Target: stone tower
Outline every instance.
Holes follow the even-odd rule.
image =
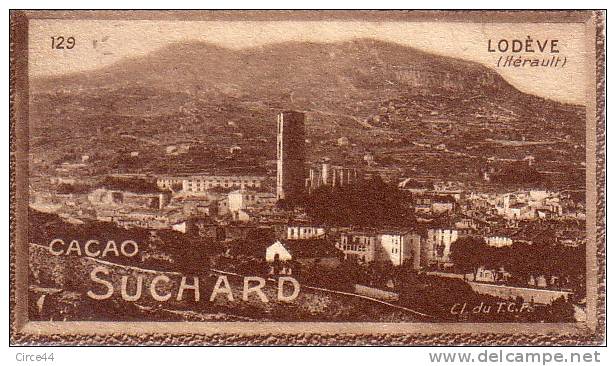
[[[296,200],[304,191],[306,175],[305,170],[305,129],[304,127],[305,117],[304,113],[293,111],[286,111],[279,114],[277,120],[277,198],[292,201]]]

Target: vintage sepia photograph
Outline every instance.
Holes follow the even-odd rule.
[[[604,141],[604,96],[599,85],[604,65],[604,13],[597,11],[420,11],[11,11],[11,344],[139,344],[138,334],[151,334],[152,344],[187,343],[157,337],[163,323],[167,334],[192,334],[201,343],[210,343],[212,334],[228,336],[227,344],[267,344],[279,334],[277,345],[310,343],[301,334],[325,334],[316,344],[394,345],[433,344],[534,344],[535,335],[549,334],[546,344],[598,344],[605,337]],[[476,341],[456,336],[477,333]],[[127,334],[107,340],[106,334]]]

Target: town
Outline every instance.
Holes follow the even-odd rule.
[[[542,307],[566,301],[570,318],[578,320],[585,301],[585,207],[577,191],[539,188],[502,191],[490,187],[490,183],[535,174],[533,156],[507,161],[486,160],[482,178],[485,189],[474,188],[463,182],[394,175],[389,171],[374,167],[369,156],[364,156],[365,166],[346,165],[331,157],[308,160],[305,112],[285,111],[277,115],[275,169],[255,169],[168,174],[122,173],[99,176],[82,176],[79,169],[89,166],[89,157],[85,154],[78,163],[63,164],[46,184],[31,190],[30,201],[31,213],[56,214],[65,223],[78,227],[102,223],[128,234],[141,230],[145,243],[134,237],[120,237],[117,242],[130,241],[139,245],[141,263],[152,263],[155,268],[176,255],[175,269],[192,271],[209,266],[246,275],[297,276],[300,283],[348,291],[380,299],[403,301],[424,311],[430,308],[426,300],[407,299],[420,283],[458,280],[480,295]],[[60,229],[48,230],[36,238],[37,227],[29,241],[42,245],[57,246],[58,254],[81,251],[75,240],[95,245],[98,255],[110,238],[74,237]],[[163,248],[164,237],[177,241],[175,247],[182,255]],[[172,155],[191,146],[167,146],[165,152]],[[452,304],[443,304],[442,312],[450,311]],[[342,137],[338,144],[348,144]],[[194,237],[203,241],[195,245]]]

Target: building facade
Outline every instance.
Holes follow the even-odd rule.
[[[95,190],[88,195],[88,199],[94,206],[114,206],[131,208],[163,209],[170,203],[171,197],[170,193],[166,192],[148,192],[140,193],[117,190],[111,190],[103,188],[100,188]]]
[[[322,186],[333,186],[331,187],[350,185],[355,184],[358,180],[358,169],[339,166],[335,166],[328,163],[321,163],[309,168],[309,175],[306,181],[306,187],[309,193]]]
[[[353,231],[351,232],[342,232],[338,244],[338,248],[343,251],[345,259],[366,263],[375,261],[376,246],[379,239],[378,234],[373,232],[359,231]]]
[[[405,261],[410,260],[414,269],[419,269],[421,261],[421,249],[422,241],[421,236],[411,231],[401,230],[390,230],[388,231],[354,231],[341,233],[337,246],[344,254],[345,259],[355,260],[362,263],[375,262],[389,262],[395,266],[402,265]]]
[[[197,175],[199,176],[181,177],[159,177],[157,180],[157,186],[161,189],[167,189],[175,191],[180,190],[185,193],[203,193],[215,188],[240,189],[246,189],[250,188],[255,189],[261,187],[266,178],[263,176],[239,175]]]
[[[277,185],[276,194],[278,200],[284,199],[291,201],[295,200],[303,195],[306,178],[305,175],[305,132],[304,128],[305,120],[305,114],[295,111],[286,111],[278,114],[277,125]]]
[[[460,230],[453,228],[433,228],[428,229],[424,257],[426,261],[425,265],[433,264],[437,264],[440,266],[448,266],[451,264],[450,255],[451,244],[457,240],[461,236]]]
[[[409,231],[404,231],[395,230],[380,233],[380,249],[377,253],[379,260],[385,262],[389,261],[395,266],[401,265],[408,260],[412,261],[413,268],[418,269],[420,268],[421,242],[421,238],[419,235]]]
[[[267,192],[258,192],[244,189],[240,189],[231,192],[227,195],[228,211],[232,216],[234,221],[246,221],[250,220],[250,216],[247,211],[248,209],[255,208],[264,208],[273,207],[276,202],[275,196],[271,193]]]
[[[513,244],[513,240],[509,237],[500,235],[492,235],[490,236],[485,236],[484,239],[487,245],[500,248],[501,247],[511,246]]]
[[[326,231],[325,227],[316,225],[302,224],[288,224],[286,228],[286,240],[295,240],[318,239],[323,239],[326,235]]]

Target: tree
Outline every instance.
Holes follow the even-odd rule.
[[[324,224],[345,226],[352,225],[368,227],[381,226],[406,225],[414,222],[414,215],[409,206],[411,197],[408,193],[400,190],[395,186],[385,184],[379,177],[355,186],[340,186],[334,187],[324,186],[311,193],[304,202],[304,206],[308,215],[316,221]]]
[[[399,266],[394,268],[393,275],[394,284],[396,288],[399,288],[409,281],[412,282],[416,281],[417,271],[413,266],[413,259],[405,259],[403,263]]]
[[[477,271],[481,265],[484,265],[486,261],[485,254],[487,250],[487,246],[481,237],[465,236],[460,238],[451,244],[450,257],[456,267],[463,271],[465,274],[472,270],[474,280],[476,280]]]
[[[494,247],[486,245],[486,251],[484,254],[485,262],[483,263],[486,269],[491,270],[494,274],[496,283],[502,279],[500,276],[502,274],[501,270],[506,268],[510,255],[511,248],[509,246],[501,247]]]
[[[572,304],[563,297],[561,296],[553,301],[548,307],[548,316],[547,314],[548,321],[555,322],[575,322],[575,311]]]
[[[534,259],[532,245],[524,243],[517,242],[512,245],[507,262],[506,267],[507,271],[510,273],[515,284],[523,286],[527,284],[534,269],[533,263]]]

